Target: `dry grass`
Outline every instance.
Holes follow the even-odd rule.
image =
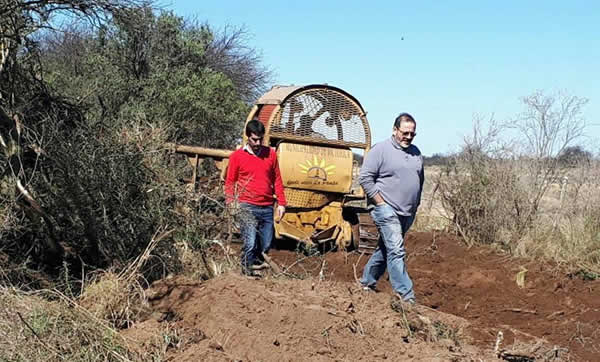
[[[88,311],[72,299],[53,291],[41,291],[34,294],[24,293],[14,288],[2,287],[0,291],[0,305],[2,309],[0,316],[0,360],[11,361],[103,360],[114,361],[125,361],[137,358],[128,351],[127,342],[108,323],[96,318]],[[49,298],[55,299],[49,302]]]
[[[167,345],[173,341],[163,336],[156,336],[156,343],[142,351],[134,351],[127,340],[119,333],[119,329],[129,326],[147,311],[147,299],[142,286],[143,278],[140,270],[149,258],[152,251],[160,241],[170,235],[172,231],[159,230],[154,236],[143,253],[119,274],[111,271],[99,273],[87,283],[79,297],[69,297],[58,291],[46,289],[28,293],[11,286],[0,286],[0,361],[97,361],[163,360]]]
[[[166,231],[160,228],[154,235],[144,252],[119,274],[110,271],[101,273],[84,289],[80,298],[80,302],[94,317],[108,321],[116,328],[128,328],[136,318],[147,311],[147,304],[144,289],[144,280],[141,269],[159,242],[170,235],[174,230]]]
[[[600,205],[600,187],[595,180],[600,180],[600,165],[593,164],[559,171],[568,181],[564,182],[562,177],[550,180],[544,188],[537,209],[531,213],[531,222],[517,228],[510,220],[518,220],[520,211],[524,216],[528,206],[527,200],[533,199],[543,185],[536,185],[526,166],[503,164],[502,167],[485,166],[480,169],[484,171],[480,176],[496,180],[515,180],[508,187],[495,181],[487,184],[487,188],[476,188],[471,185],[482,185],[467,174],[450,174],[440,178],[440,169],[425,170],[430,179],[426,180],[422,203],[413,229],[422,231],[441,230],[467,231],[468,244],[487,243],[496,243],[515,256],[553,261],[572,272],[582,271],[590,275],[600,275]],[[458,224],[454,216],[457,211],[473,219]],[[448,202],[448,190],[454,193]],[[443,183],[439,189],[435,187],[437,182]]]
[[[448,230],[451,224],[452,216],[447,214],[447,210],[444,208],[438,193],[439,189],[437,181],[442,170],[439,166],[428,166],[425,171],[426,177],[423,189],[421,204],[418,210],[414,223],[410,229],[414,231],[421,231],[425,232],[437,230]]]
[[[540,257],[558,262],[572,271],[582,270],[591,272],[600,275],[600,205],[600,189],[591,185],[586,185],[583,198],[568,191],[576,186],[567,184],[567,189],[561,202],[557,197],[548,197],[549,202],[544,202],[544,211],[540,215],[534,227],[518,241],[514,249],[515,254],[519,256]]]
[[[106,321],[116,328],[127,328],[141,315],[148,311],[148,307],[144,291],[144,287],[137,281],[131,282],[112,272],[103,272],[96,279],[85,288],[78,301],[80,305],[90,312],[95,318]]]
[[[450,345],[459,349],[464,342],[465,338],[462,328],[456,326],[452,326],[441,320],[437,319],[432,320],[419,309],[424,307],[416,305],[412,306],[402,302],[394,297],[390,304],[390,308],[402,316],[401,326],[406,331],[406,335],[402,338],[417,338],[427,342],[433,342],[437,343],[443,340],[447,341]]]
[[[239,269],[240,265],[238,253],[234,251],[228,243],[220,240],[210,240],[206,241],[209,245],[206,249],[200,251],[193,247],[185,240],[180,240],[175,245],[179,259],[183,266],[182,274],[196,280],[207,279],[221,275],[231,270]]]

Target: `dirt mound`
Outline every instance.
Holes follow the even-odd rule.
[[[489,248],[466,248],[456,239],[447,234],[413,233],[407,238],[408,267],[413,278],[420,306],[408,311],[397,305],[385,276],[378,286],[379,293],[364,292],[355,284],[369,256],[355,253],[335,252],[310,257],[287,250],[273,250],[271,256],[284,269],[284,275],[267,274],[262,280],[250,280],[233,272],[205,282],[191,281],[181,278],[166,279],[158,282],[148,291],[154,313],[149,319],[123,332],[140,346],[149,342],[149,331],[159,331],[174,341],[165,356],[176,361],[325,360],[419,360],[434,361],[496,359],[495,347],[503,353],[504,359],[518,361],[541,360],[571,360],[594,361],[599,359],[600,325],[600,282],[585,280],[576,276],[569,277],[546,264],[512,259]],[[516,283],[519,273],[521,286]],[[499,331],[504,338],[499,342]]]
[[[279,278],[254,280],[230,273],[206,282],[192,282],[179,278],[161,281],[152,287],[149,295],[155,312],[152,318],[129,329],[124,334],[140,343],[149,336],[146,332],[150,329],[157,329],[160,323],[170,323],[170,328],[183,336],[193,336],[186,341],[178,341],[177,348],[171,349],[167,355],[172,361],[238,361],[359,360],[363,361],[410,359],[428,361],[469,360],[481,355],[481,351],[461,341],[461,334],[467,323],[463,319],[419,307],[409,311],[391,307],[392,297],[383,293],[362,292],[356,285],[330,281],[319,281],[314,279],[296,280]],[[410,329],[405,328],[410,322]]]

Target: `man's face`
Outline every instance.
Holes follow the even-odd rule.
[[[260,149],[261,143],[262,145],[263,136],[259,136],[252,132],[248,138],[248,143],[254,153],[257,154]]]
[[[393,134],[396,140],[402,148],[407,148],[411,145],[413,140],[416,135],[416,124],[412,122],[401,122],[399,128],[393,127]]]

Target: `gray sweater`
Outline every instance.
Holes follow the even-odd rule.
[[[400,146],[393,137],[376,144],[367,155],[361,168],[359,178],[359,182],[371,200],[378,192],[386,203],[393,207],[398,214],[405,216],[415,215],[420,202],[424,179],[423,158],[419,149],[413,145],[405,149]]]

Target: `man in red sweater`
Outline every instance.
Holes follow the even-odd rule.
[[[252,120],[247,123],[245,131],[247,138],[247,143],[244,147],[237,150],[230,155],[225,185],[226,204],[230,206],[239,203],[240,211],[240,230],[244,244],[241,259],[242,273],[252,276],[260,276],[251,269],[253,265],[262,259],[262,253],[267,253],[270,248],[273,235],[273,217],[274,193],[277,197],[277,220],[281,219],[285,211],[286,202],[283,185],[279,169],[275,150],[261,144],[265,133],[264,125],[259,120]],[[256,242],[259,235],[260,243]]]

